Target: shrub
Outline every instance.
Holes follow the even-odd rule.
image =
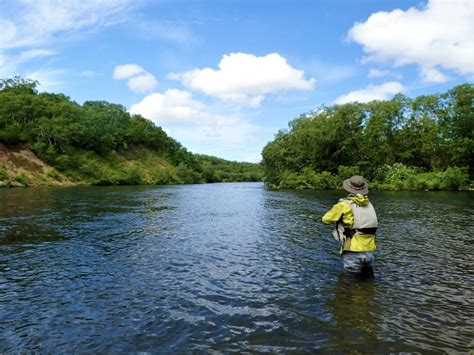
[[[55,180],[61,180],[61,176],[57,170],[53,168],[54,169],[49,170],[47,174],[47,178],[48,177]]]
[[[67,170],[70,164],[70,157],[67,155],[63,155],[65,154],[57,156],[54,160],[54,165],[58,170],[63,171]]]
[[[176,171],[176,173],[180,181],[181,182],[186,184],[191,183],[196,183],[203,182],[203,177],[198,173],[183,163],[181,163],[177,166]]]
[[[16,175],[14,178],[14,180],[21,184],[23,187],[27,187],[28,185],[28,181],[25,175],[21,173],[21,174]]]
[[[305,185],[304,178],[296,173],[288,170],[282,173],[278,188],[285,189],[294,189],[303,188]]]
[[[455,167],[451,167],[441,174],[440,181],[440,188],[443,190],[458,190],[463,188],[467,188],[469,183],[469,175],[467,166],[463,168]]]
[[[311,182],[315,189],[336,189],[341,186],[342,183],[339,178],[326,171],[323,171],[323,172],[315,174],[313,179]]]
[[[330,173],[325,171],[318,173],[309,168],[304,168],[301,173],[298,173],[290,171],[286,171],[282,173],[280,182],[277,188],[300,189],[331,189],[338,188],[341,184],[339,177],[335,176]]]
[[[362,175],[362,174],[359,167],[357,166],[346,166],[340,165],[338,168],[338,177],[339,177],[343,180],[350,178],[351,176],[358,175]]]
[[[124,182],[129,185],[138,185],[142,183],[142,179],[139,168],[135,166],[132,166],[127,169],[125,173],[126,177]]]
[[[7,178],[7,173],[4,167],[0,167],[0,180],[3,180]]]
[[[175,175],[170,172],[172,171],[166,170],[161,170],[156,172],[153,176],[153,183],[157,185],[169,184],[170,183],[176,183],[180,182],[179,178]]]

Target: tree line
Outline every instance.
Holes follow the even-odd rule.
[[[474,85],[464,84],[455,87],[445,93],[423,96],[411,99],[399,93],[391,100],[363,103],[351,103],[319,108],[290,122],[288,129],[279,131],[273,140],[265,146],[262,153],[263,159],[264,179],[269,186],[279,188],[336,188],[341,186],[342,180],[354,174],[361,174],[371,181],[372,188],[395,189],[454,190],[472,187],[474,175]]]
[[[80,105],[63,94],[49,93],[39,93],[37,89],[38,82],[18,77],[0,80],[0,141],[9,147],[20,143],[25,144],[43,160],[74,181],[83,181],[89,184],[193,183],[231,181],[260,181],[262,176],[259,164],[233,162],[213,157],[193,154],[174,139],[168,136],[163,129],[141,115],[131,115],[122,105],[99,101],[87,101]]]

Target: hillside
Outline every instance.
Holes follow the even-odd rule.
[[[7,148],[4,144],[0,143],[0,187],[39,186],[70,186],[75,185],[65,175],[60,173],[55,169],[41,160],[29,149],[23,143],[13,148]]]
[[[240,181],[261,181],[262,173],[259,164],[235,162],[209,156],[193,154],[152,122],[139,115],[130,115],[123,106],[102,101],[87,101],[81,106],[62,94],[40,93],[36,90],[37,82],[16,77],[12,79],[0,80],[0,186],[45,186],[100,185],[171,184]]]

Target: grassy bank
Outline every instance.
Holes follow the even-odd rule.
[[[398,163],[391,166],[387,165],[379,168],[373,179],[368,182],[371,189],[386,190],[424,190],[428,191],[447,190],[474,190],[474,185],[470,180],[467,168],[450,167],[444,171],[432,172],[427,172]],[[279,189],[341,189],[343,180],[353,175],[363,174],[358,167],[350,167],[340,166],[338,174],[334,174],[325,171],[320,173],[315,172],[309,168],[305,168],[300,172],[285,171],[282,175],[277,185],[267,181],[267,187]]]
[[[400,94],[389,100],[360,103],[356,102],[319,108],[290,122],[287,130],[280,130],[272,141],[265,146],[262,153],[264,174],[267,185],[276,188],[303,188],[328,189],[340,187],[343,180],[355,174],[363,175],[370,182],[372,187],[387,190],[448,190],[471,189],[474,181],[474,85],[466,83],[453,88],[444,93],[419,97],[412,99]]]
[[[139,115],[130,115],[123,106],[103,101],[87,101],[81,106],[63,94],[39,93],[36,88],[37,82],[16,77],[0,81],[0,187],[28,186],[113,185],[166,184],[218,182],[235,181],[260,181],[263,175],[259,164],[230,161],[214,157],[191,153],[162,129],[149,120]]]

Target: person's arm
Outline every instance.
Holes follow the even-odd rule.
[[[344,217],[343,221],[345,225],[352,225],[353,221],[352,213],[347,212],[352,212],[351,208],[349,204],[345,202],[339,202],[333,206],[330,210],[326,212],[322,218],[322,222],[326,224],[334,223],[340,220],[343,215]]]

